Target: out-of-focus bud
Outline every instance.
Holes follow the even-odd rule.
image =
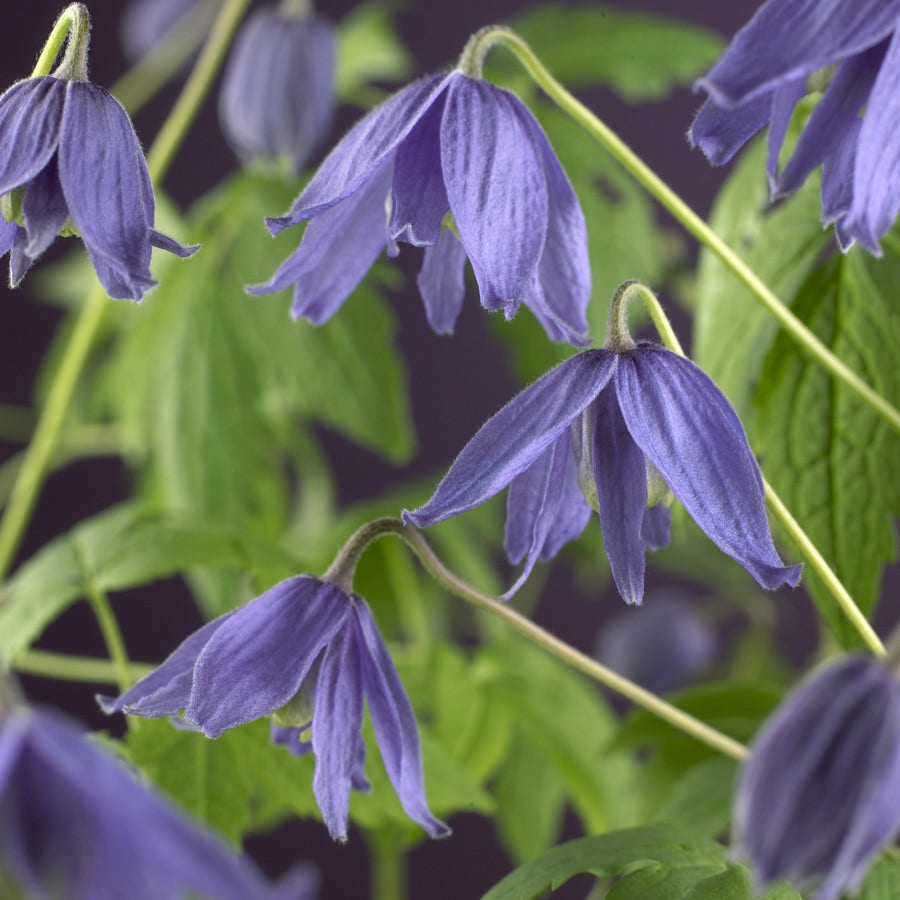
[[[129,60],[136,61],[153,49],[163,40],[177,34],[182,39],[187,30],[200,37],[208,31],[215,17],[220,0],[131,0],[122,16],[120,29],[123,49]]]

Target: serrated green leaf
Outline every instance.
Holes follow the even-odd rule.
[[[900,455],[896,433],[871,409],[782,334],[778,336],[768,356],[753,400],[759,410],[752,436],[768,479],[867,616],[874,611],[884,566],[896,557],[894,518],[900,510]],[[792,308],[832,351],[892,403],[900,402],[900,315],[895,291],[900,280],[900,257],[889,252],[879,261],[857,248],[815,270],[801,287]],[[859,646],[860,639],[816,575],[807,566],[803,577],[832,633],[845,648]]]
[[[583,838],[560,845],[514,871],[484,895],[483,900],[530,900],[542,895],[547,889],[556,889],[575,875],[584,872],[603,878],[615,877],[627,868],[652,868],[648,877],[656,886],[670,873],[690,872],[695,882],[724,869],[725,848],[713,841],[693,836],[682,830],[666,825],[653,825]],[[662,895],[644,893],[641,897],[667,897]]]

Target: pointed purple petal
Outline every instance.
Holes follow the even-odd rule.
[[[0,196],[32,180],[47,166],[57,149],[65,102],[66,82],[48,76],[24,80],[10,87],[0,98]]]
[[[616,364],[616,354],[603,350],[590,350],[570,358],[525,389],[490,419],[462,450],[428,502],[416,510],[403,512],[403,519],[420,527],[425,527],[475,507],[497,493],[518,475],[528,469],[609,381]]]
[[[450,829],[432,815],[428,807],[425,792],[421,748],[415,715],[385,644],[365,602],[355,596],[351,620],[357,643],[356,651],[361,661],[363,686],[366,695],[372,722],[385,767],[403,808],[409,817],[420,824],[431,837],[437,838],[449,835]]]
[[[802,566],[784,566],[775,549],[767,520],[761,476],[738,417],[722,393],[708,377],[690,361],[671,352],[641,344],[636,351],[621,357],[615,376],[615,386],[623,416],[632,437],[701,529],[727,554],[743,565],[764,588],[773,589],[782,584],[796,585]]]
[[[5,256],[12,249],[19,227],[15,222],[7,222],[0,215],[0,257]]]
[[[297,692],[317,656],[339,630],[349,611],[349,598],[333,585],[308,576],[299,576],[282,582],[235,612],[215,633],[203,649],[196,662],[190,699],[184,713],[188,722],[198,725],[207,737],[217,737],[226,730],[270,714],[288,702]]]
[[[451,81],[458,77],[456,72],[425,77],[408,86],[366,115],[340,142],[328,156],[285,216],[267,219],[267,225],[273,234],[327,210],[361,187],[393,153]]]
[[[644,456],[627,429],[614,389],[606,389],[600,393],[590,411],[594,418],[592,453],[593,474],[597,490],[600,520],[605,550],[619,593],[628,604],[639,605],[643,599],[645,555],[641,532],[647,501],[647,476]]]
[[[188,258],[193,255],[200,249],[200,245],[185,245],[166,235],[151,228],[150,233],[150,242],[152,247],[164,250],[182,259]]]
[[[308,755],[313,749],[311,741],[302,737],[309,727],[278,726],[273,722],[271,726],[270,735],[271,742],[277,745],[284,746],[292,755],[303,756]]]
[[[493,311],[524,300],[531,289],[546,240],[548,216],[548,189],[542,161],[520,112],[521,102],[513,95],[490,84],[460,75],[449,87],[441,129],[441,157],[445,185],[459,237],[472,264],[484,307]]]
[[[662,503],[658,503],[645,509],[641,526],[641,537],[647,549],[654,551],[665,547],[669,544],[671,536],[671,510]]]
[[[87,249],[99,279],[111,297],[138,300],[155,284],[148,271],[151,253],[150,234],[154,216],[154,201],[143,153],[127,114],[120,104],[107,92],[87,83],[69,82],[58,153],[59,176],[70,213]]]
[[[335,313],[363,278],[385,246],[387,237],[385,201],[390,187],[391,163],[388,159],[379,172],[371,176],[365,185],[343,203],[328,210],[309,223],[298,248],[282,265],[269,282],[247,288],[248,292],[255,295],[272,293],[293,285],[295,294],[291,312],[295,318],[304,317],[314,324],[322,324]]]
[[[766,167],[769,178],[770,192],[774,196],[777,190],[776,181],[780,153],[797,103],[806,95],[806,80],[801,78],[782,85],[774,91],[772,98],[769,130],[767,140],[767,156]]]
[[[592,511],[583,496],[578,477],[578,467],[571,444],[569,431],[559,441],[565,440],[569,448],[565,478],[562,484],[560,504],[557,510],[556,520],[546,539],[540,555],[541,560],[549,560],[554,558],[564,545],[578,538],[582,533],[590,520]]]
[[[68,209],[59,180],[56,163],[52,161],[27,185],[22,201],[22,212],[28,237],[25,253],[32,259],[36,259],[55,239],[68,217]]]
[[[452,230],[446,229],[441,232],[436,244],[425,248],[422,267],[417,278],[417,285],[424,303],[427,321],[434,332],[441,335],[452,335],[461,309],[465,293],[464,269],[466,257],[463,247]]]
[[[34,263],[34,259],[27,255],[26,250],[28,239],[25,229],[17,227],[10,254],[10,284],[13,288],[17,287]]]
[[[880,71],[871,92],[859,136],[854,171],[852,205],[842,227],[862,245],[874,253],[880,254],[879,238],[891,228],[900,210],[900,26],[892,39]]]
[[[886,38],[895,29],[900,18],[900,0],[875,0],[871,2],[848,2],[844,0],[768,0],[738,33],[716,65],[698,82],[721,106],[734,106],[794,79],[804,77],[819,68],[862,51]]]
[[[711,99],[707,100],[696,115],[688,133],[688,139],[693,146],[699,147],[712,165],[721,165],[727,163],[744,144],[767,124],[771,114],[772,94],[766,94],[729,110],[719,106]]]
[[[827,226],[849,211],[853,197],[853,177],[855,160],[862,120],[857,118],[848,128],[839,145],[831,155],[824,159],[822,173],[822,219]]]
[[[446,93],[435,101],[398,148],[395,160],[392,196],[392,211],[390,230],[391,238],[419,246],[432,245],[438,240],[441,230],[441,222],[449,207],[442,174],[440,142],[441,119],[444,112]]]

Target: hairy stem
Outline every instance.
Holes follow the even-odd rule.
[[[86,45],[89,38],[90,22],[87,8],[81,3],[72,3],[59,16],[43,48],[30,77],[46,76],[50,73],[64,43],[68,40],[68,46],[63,65],[74,64],[74,71],[67,77],[77,77],[81,80],[87,80],[86,62],[87,52]]]

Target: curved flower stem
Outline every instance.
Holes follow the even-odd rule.
[[[501,44],[509,48],[529,74],[553,101],[593,137],[702,244],[714,253],[735,274],[800,346],[813,356],[831,375],[844,383],[896,430],[900,432],[900,411],[868,384],[829,349],[774,293],[725,241],[699,216],[603,122],[554,78],[523,39],[509,29],[493,26],[475,34],[463,55],[463,59],[480,61],[491,46]]]
[[[810,566],[822,580],[848,620],[874,655],[882,658],[887,653],[883,643],[842,582],[769,483],[763,478],[766,502],[770,510],[796,544]],[[630,299],[636,297],[641,300],[656,327],[664,345],[678,355],[687,357],[655,293],[640,281],[630,281],[620,286],[615,295],[613,302],[625,307]]]
[[[37,650],[28,650],[17,655],[12,664],[12,668],[22,673],[64,681],[121,685],[117,665],[109,660],[59,654]],[[141,678],[153,671],[155,667],[150,665],[130,663],[129,667],[131,675],[136,678]]]
[[[31,74],[31,77],[45,76],[50,73],[64,43],[69,39],[69,47],[66,56],[86,58],[86,43],[89,37],[90,25],[89,14],[83,3],[72,3],[62,12],[56,21]],[[86,66],[85,71],[77,73],[82,80],[86,80]]]
[[[501,620],[520,634],[575,669],[623,696],[682,731],[722,753],[740,761],[749,756],[749,750],[743,745],[625,678],[551,634],[512,608],[479,591],[447,569],[418,530],[396,518],[383,518],[364,524],[345,544],[323,580],[343,579],[334,583],[348,590],[353,568],[368,544],[385,534],[394,534],[400,537],[416,555],[428,573],[449,592]]]

